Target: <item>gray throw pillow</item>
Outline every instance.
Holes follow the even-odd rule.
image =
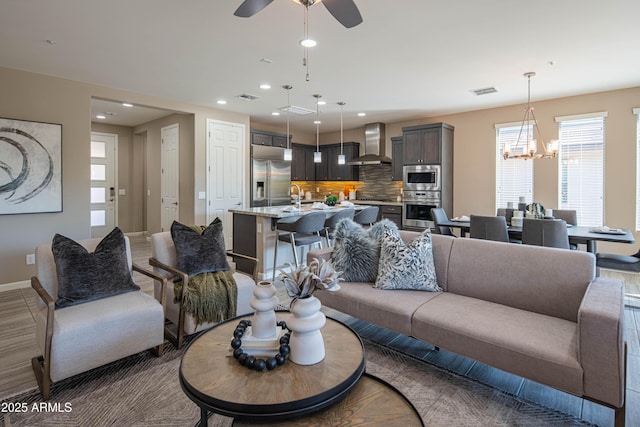
[[[222,221],[217,217],[209,226],[195,226],[191,227],[174,221],[171,227],[171,233],[177,256],[176,268],[189,275],[196,275],[200,273],[207,272],[225,271],[230,269],[227,259],[224,238]]]
[[[379,243],[374,239],[370,235],[360,224],[356,223],[350,219],[346,218],[337,223],[334,233],[334,244],[331,257],[336,271],[342,272],[341,277],[347,282],[374,282],[378,271]]]
[[[374,287],[384,289],[406,289],[430,291],[441,291],[442,289],[438,286],[433,258],[431,234],[428,229],[406,244],[397,233],[389,228],[385,228],[381,245],[378,274]]]
[[[349,219],[344,219],[337,224],[334,234],[334,245],[332,253],[332,259],[335,269],[342,272],[341,276],[347,282],[351,281],[366,282],[375,282],[378,271],[378,263],[380,252],[380,245],[385,227],[399,235],[398,227],[395,223],[387,219],[383,219],[367,229],[361,225]]]
[[[98,244],[94,252],[90,253],[81,245],[73,240],[59,234],[55,235],[52,242],[52,248],[58,279],[58,298],[55,304],[55,308],[62,308],[127,292],[141,290],[133,281],[127,258],[125,237],[121,230],[116,227]]]

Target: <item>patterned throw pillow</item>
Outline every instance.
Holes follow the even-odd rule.
[[[55,304],[56,309],[70,306],[127,292],[140,290],[140,287],[133,282],[126,253],[126,243],[123,232],[116,227],[98,244],[94,252],[90,253],[81,245],[73,240],[59,234],[55,235],[52,242],[52,248],[58,280],[58,298]]]
[[[217,217],[209,226],[195,226],[191,227],[174,221],[171,227],[171,233],[177,255],[176,268],[191,276],[206,272],[226,271],[230,269],[227,259],[224,238],[222,221]]]
[[[377,279],[374,287],[384,289],[406,289],[430,291],[442,291],[437,282],[432,250],[431,232],[427,230],[406,244],[399,235],[388,228],[385,228],[382,241]]]

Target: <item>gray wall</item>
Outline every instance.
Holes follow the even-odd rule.
[[[90,172],[90,150],[91,117],[90,102],[92,97],[118,101],[126,100],[138,104],[187,113],[170,118],[166,125],[180,121],[181,162],[181,219],[200,223],[206,221],[206,202],[196,198],[197,191],[206,191],[206,120],[212,119],[242,124],[246,127],[245,142],[249,144],[249,117],[245,115],[134,93],[8,69],[0,67],[0,117],[62,124],[62,149],[63,213],[0,215],[0,286],[27,280],[35,273],[35,268],[25,262],[25,255],[32,253],[38,244],[50,242],[56,232],[74,239],[88,238],[90,234],[89,216]],[[135,231],[145,228],[150,232],[159,231],[159,206],[154,209],[150,203],[146,227],[143,219],[123,219],[123,225]],[[136,167],[142,152],[134,146],[131,158],[126,161],[120,157],[119,165],[133,170],[127,186],[140,181]],[[134,129],[134,140],[146,139],[135,134],[135,132],[145,133],[150,145],[164,122],[157,122]],[[159,168],[159,151],[147,150],[149,154],[149,169]],[[159,188],[158,176],[142,177],[148,187]],[[144,192],[134,185],[133,196]],[[246,166],[248,182],[249,160],[247,156]]]

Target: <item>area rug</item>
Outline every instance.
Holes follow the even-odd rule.
[[[52,390],[52,399],[44,407],[36,389],[1,401],[3,411],[11,407],[25,410],[18,412],[1,414],[5,426],[190,426],[194,426],[199,421],[199,409],[181,390],[178,379],[179,364],[182,352],[167,344],[162,358],[153,357],[149,352],[144,352],[55,384]],[[427,426],[485,426],[506,425],[529,426],[552,425],[556,426],[583,425],[580,421],[562,413],[529,403],[475,381],[444,370],[387,347],[365,340],[367,372],[384,380],[394,386],[413,403]],[[213,414],[209,419],[208,426],[232,426],[232,419]],[[350,420],[346,417],[342,426],[363,425],[357,420]],[[276,376],[277,370],[268,374]]]

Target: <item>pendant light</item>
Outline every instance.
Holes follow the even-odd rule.
[[[340,105],[341,110],[340,113],[340,154],[338,157],[338,164],[342,165],[346,163],[346,159],[344,154],[343,153],[343,108],[345,104],[346,103],[341,101],[336,104]]]
[[[283,88],[287,90],[287,102],[286,111],[287,129],[286,133],[287,143],[287,147],[284,151],[284,161],[292,161],[292,150],[290,146],[290,121],[289,114],[291,105],[290,102],[290,91],[293,87],[290,85],[284,85]]]
[[[312,95],[316,98],[316,122],[315,120],[316,128],[316,152],[314,152],[314,163],[320,163],[322,160],[322,154],[319,149],[319,127],[320,123],[319,116],[319,104],[321,96],[320,94],[316,94]]]

